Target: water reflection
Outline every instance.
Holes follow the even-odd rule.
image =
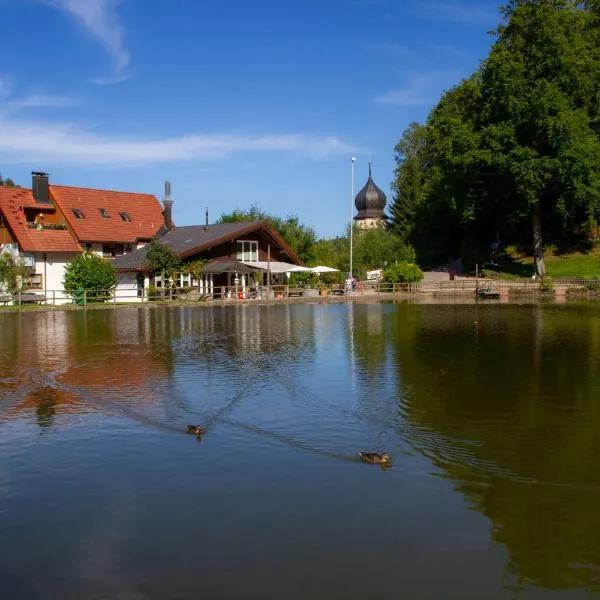
[[[596,543],[600,528],[600,473],[597,468],[600,445],[600,373],[599,368],[600,318],[597,311],[534,306],[527,308],[504,307],[501,311],[492,309],[479,312],[477,337],[473,332],[474,312],[463,307],[448,307],[434,311],[423,308],[399,308],[391,334],[399,377],[408,390],[399,407],[402,415],[427,433],[420,439],[411,440],[415,448],[430,458],[469,500],[473,507],[487,516],[493,524],[492,537],[508,549],[511,571],[524,582],[552,589],[586,587],[597,591],[600,580],[600,546]],[[407,320],[418,314],[422,325],[407,328]]]
[[[49,427],[57,413],[96,410],[126,410],[132,418],[155,419],[157,426],[164,426],[172,416],[168,412],[175,406],[186,406],[186,389],[177,395],[177,383],[186,383],[185,373],[174,383],[175,364],[193,358],[191,377],[201,370],[207,392],[207,405],[215,395],[220,410],[206,420],[215,421],[230,411],[254,382],[249,377],[249,370],[264,369],[276,370],[278,360],[285,356],[288,360],[303,361],[314,352],[314,310],[298,311],[292,321],[289,305],[261,310],[256,307],[241,307],[212,310],[177,308],[166,310],[131,310],[125,319],[120,311],[43,312],[25,320],[26,314],[0,316],[6,323],[1,337],[0,396],[0,420],[36,413],[40,426]],[[219,377],[224,367],[230,373],[237,369],[237,376],[224,386]],[[223,397],[231,399],[223,406]],[[128,401],[120,406],[122,397]]]
[[[11,539],[10,550],[0,545],[0,588],[32,590],[40,597],[85,598],[237,597],[286,598],[374,597],[481,598],[546,597],[548,591],[599,590],[600,472],[596,465],[600,450],[600,310],[593,307],[364,304],[101,310],[37,313],[0,313],[0,491],[0,539]],[[357,463],[357,450],[391,451],[395,465],[387,472]],[[203,423],[210,430],[200,444],[183,432],[186,423]],[[35,565],[35,579],[24,565]]]

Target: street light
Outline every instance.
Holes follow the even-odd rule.
[[[353,223],[354,201],[354,169],[356,157],[351,157],[351,200],[350,239],[350,280],[354,279],[353,278]]]

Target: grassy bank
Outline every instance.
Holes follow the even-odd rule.
[[[548,275],[555,279],[571,278],[590,279],[600,278],[600,245],[597,245],[587,252],[577,252],[563,253],[553,246],[545,249],[545,262]],[[501,267],[491,269],[486,267],[482,273],[483,275],[502,279],[515,279],[525,277],[530,278],[534,271],[534,262],[532,256],[519,252],[516,247],[512,246],[507,248],[508,261]]]

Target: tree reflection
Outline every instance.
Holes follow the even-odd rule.
[[[596,311],[550,307],[510,307],[479,309],[478,324],[474,323],[475,307],[399,306],[393,331],[393,345],[400,378],[410,391],[401,401],[400,409],[409,422],[429,433],[411,440],[415,448],[429,457],[469,500],[472,506],[489,517],[493,524],[492,537],[508,550],[511,570],[518,578],[552,590],[582,587],[598,590],[600,571],[600,472],[597,461],[600,451],[600,374],[598,362],[600,346],[600,319]],[[416,329],[405,325],[417,313],[422,324]]]
[[[56,412],[56,407],[58,400],[58,396],[59,392],[55,389],[50,387],[44,387],[35,391],[31,396],[32,399],[36,406],[35,411],[37,418],[38,425],[42,428],[50,427],[53,423]]]
[[[360,305],[349,306],[351,334],[352,351],[357,362],[355,372],[370,380],[381,377],[386,367],[386,353],[387,349],[385,324],[386,318],[380,304],[368,304]]]

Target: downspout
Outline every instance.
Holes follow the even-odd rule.
[[[47,296],[47,272],[46,268],[47,260],[47,253],[45,252],[43,253],[44,265],[44,273],[43,277],[44,281],[44,296],[48,297]]]

